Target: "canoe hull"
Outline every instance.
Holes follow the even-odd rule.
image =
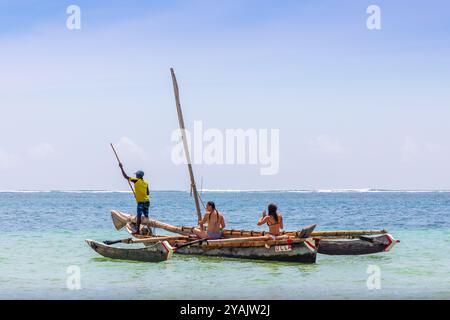
[[[87,244],[95,251],[99,254],[105,257],[113,259],[133,261],[148,262],[158,262],[165,261],[171,258],[173,253],[173,249],[170,244],[165,241],[154,244],[141,248],[120,248],[106,245],[102,243],[92,240],[86,240]]]
[[[331,255],[361,255],[372,254],[387,251],[389,251],[398,241],[393,238],[390,234],[384,234],[384,235],[373,237],[362,237],[355,239],[321,239],[318,244],[318,253],[322,254]]]
[[[208,250],[204,250],[199,247],[193,247],[189,248],[183,248],[177,251],[176,254],[192,255],[233,258],[244,259],[287,262],[310,263],[315,263],[316,259],[316,252],[308,252],[307,249],[301,248],[292,248],[292,251],[280,253],[277,253],[273,247],[269,249],[264,247],[248,248],[220,248]]]
[[[256,241],[253,245],[225,244],[221,245],[221,240],[211,241],[205,244],[183,247],[176,250],[176,254],[190,255],[247,259],[255,260],[278,261],[304,263],[315,263],[317,252],[314,239],[310,238],[300,242],[290,243],[287,241],[276,241],[276,245],[269,241],[264,244]]]

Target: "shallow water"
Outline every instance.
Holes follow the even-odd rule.
[[[450,192],[336,192],[327,193],[307,192],[209,192],[202,194],[205,200],[213,200],[224,214],[229,228],[264,229],[255,225],[264,205],[272,201],[277,202],[285,218],[285,229],[295,230],[316,222],[319,230],[344,229],[388,229],[393,236],[402,241],[390,252],[364,256],[332,256],[318,255],[316,264],[305,264],[249,261],[232,259],[183,256],[175,256],[172,260],[158,264],[116,261],[100,257],[85,244],[84,240],[88,238],[100,240],[128,237],[126,231],[117,232],[112,225],[109,212],[112,208],[134,213],[133,201],[129,193],[85,192],[0,192],[0,238],[2,245],[0,252],[0,299],[104,299],[360,299],[450,299]],[[151,214],[154,218],[178,225],[193,225],[196,220],[192,198],[186,192],[153,192]],[[381,289],[368,290],[367,285],[369,265],[379,266]],[[69,265],[79,267],[81,290],[71,290],[67,287]]]

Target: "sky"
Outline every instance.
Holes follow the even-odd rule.
[[[175,143],[170,139],[178,124],[170,72],[172,66],[177,74],[187,129],[193,129],[195,121],[201,121],[205,129],[279,130],[279,169],[275,175],[261,175],[261,164],[195,164],[194,172],[203,189],[221,190],[326,189],[366,189],[450,190],[450,3],[446,1],[302,1],[298,0],[146,1],[22,1],[0,0],[0,190],[126,190],[128,186],[122,177],[109,144],[114,143],[128,173],[144,169],[152,190],[188,190],[189,180],[186,166],[175,164],[171,157]],[[366,11],[371,4],[380,7],[381,30],[368,30],[366,22],[370,15]],[[69,30],[67,7],[74,4],[81,9],[81,30]]]

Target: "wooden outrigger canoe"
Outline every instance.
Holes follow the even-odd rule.
[[[396,240],[385,230],[345,230],[341,231],[313,231],[309,237],[313,237],[317,245],[317,253],[329,255],[363,255],[389,251],[400,240]],[[148,227],[161,228],[171,232],[180,234],[180,236],[167,239],[172,245],[189,241],[189,236],[192,236],[192,231],[193,227],[177,227],[151,219],[144,219],[142,224]],[[135,221],[135,216],[120,212],[112,209],[111,216],[117,231],[125,227],[131,235],[132,229],[132,225]],[[260,237],[269,234],[265,232],[242,230],[236,230],[224,229],[224,238]],[[296,238],[301,237],[301,231],[285,231],[282,235]],[[156,238],[149,235],[132,235],[144,242],[147,240],[151,242]]]
[[[86,240],[87,244],[95,251],[101,255],[105,257],[113,259],[134,261],[149,262],[158,262],[165,261],[171,258],[174,251],[173,247],[166,241],[160,241],[141,248],[120,248],[111,246],[92,240]]]

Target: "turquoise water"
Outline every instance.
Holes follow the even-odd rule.
[[[0,299],[253,299],[450,299],[450,192],[207,192],[203,194],[204,200],[214,200],[225,216],[228,227],[264,230],[255,224],[267,202],[276,201],[285,218],[285,228],[292,230],[317,222],[319,230],[346,229],[388,229],[393,236],[401,241],[391,252],[365,256],[330,256],[318,255],[317,264],[305,264],[247,261],[231,259],[176,256],[170,261],[158,264],[115,261],[100,257],[83,242],[88,238],[102,240],[129,237],[125,231],[117,232],[111,222],[109,209],[119,209],[126,212],[135,212],[131,194],[115,192],[0,192]],[[153,192],[151,211],[153,217],[175,225],[193,225],[196,220],[192,198],[185,192],[162,192]],[[369,276],[367,272],[369,265],[376,265],[380,271],[380,289],[369,290],[366,283]],[[71,290],[67,288],[68,266],[78,266],[81,289]]]

